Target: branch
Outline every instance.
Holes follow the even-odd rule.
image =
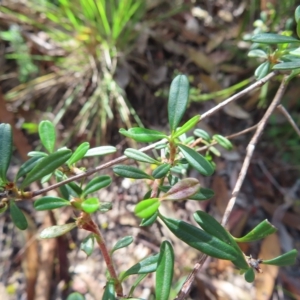
[[[230,215],[235,204],[236,199],[238,194],[240,190],[250,163],[254,150],[259,138],[263,131],[270,116],[275,109],[279,103],[286,89],[287,83],[287,77],[285,76],[273,100],[268,109],[261,120],[257,126],[256,132],[254,134],[247,147],[246,156],[244,161],[235,186],[233,190],[231,199],[229,201],[221,223],[224,227],[227,223]],[[187,296],[193,283],[198,270],[199,270],[207,258],[209,256],[202,254],[201,258],[195,265],[193,271],[189,275],[182,287],[175,300],[184,300]]]
[[[300,138],[300,130],[295,122],[287,110],[286,110],[280,103],[277,107],[286,118],[289,122],[295,131],[298,135]]]

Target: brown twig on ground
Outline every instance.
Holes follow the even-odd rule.
[[[275,109],[279,104],[287,86],[287,77],[285,76],[282,81],[280,86],[272,102],[261,120],[257,126],[256,132],[254,134],[247,147],[246,154],[243,164],[236,183],[232,193],[232,196],[227,205],[221,224],[224,226],[227,224],[229,218],[236,201],[239,192],[241,188],[247,172],[255,147],[266,125],[267,121]],[[195,265],[193,271],[189,275],[175,299],[178,300],[182,300],[186,298],[190,290],[191,286],[198,271],[206,260],[207,255],[203,254],[200,259]]]
[[[285,108],[285,107],[280,104],[277,107],[280,111],[287,119],[295,131],[298,135],[300,138],[300,130],[299,128],[289,113]]]

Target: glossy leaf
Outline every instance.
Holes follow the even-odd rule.
[[[274,65],[273,68],[275,70],[291,70],[295,69],[300,68],[300,60],[293,60],[295,61],[288,62],[284,62]]]
[[[258,80],[261,79],[267,75],[269,71],[270,67],[270,62],[268,61],[265,62],[259,65],[256,69],[254,74],[255,76]]]
[[[48,156],[48,154],[44,152],[38,151],[30,151],[27,155],[30,157],[34,157],[36,156],[40,157],[44,157]]]
[[[0,124],[0,178],[3,182],[7,182],[6,175],[7,171],[10,163],[12,151],[12,129],[10,125],[8,124],[4,123]]]
[[[152,225],[156,220],[158,215],[158,211],[156,211],[153,215],[147,218],[143,218],[140,224],[141,227],[148,226]]]
[[[200,115],[197,115],[195,116],[189,120],[184,124],[177,130],[176,130],[172,136],[174,138],[178,137],[187,132],[196,126],[196,125],[199,121],[201,117]]]
[[[100,206],[100,203],[98,199],[99,198],[93,197],[82,202],[81,207],[86,213],[92,213],[96,211],[97,211]]]
[[[34,156],[32,157],[24,163],[21,166],[15,178],[15,182],[16,181],[20,178],[24,176],[32,170],[41,159],[43,159],[43,156]]]
[[[117,243],[116,243],[111,251],[111,253],[112,253],[119,249],[129,246],[133,241],[133,237],[131,236],[126,236],[117,241]]]
[[[122,281],[127,277],[134,274],[146,274],[150,273],[155,272],[157,268],[157,264],[159,256],[159,254],[158,254],[151,256],[147,257],[136,264],[123,273],[121,277],[121,281]]]
[[[83,158],[86,154],[90,147],[90,144],[87,142],[83,142],[85,143],[80,144],[70,158],[67,163],[67,164],[69,167],[71,166]]]
[[[233,238],[238,242],[251,242],[265,238],[267,236],[272,234],[276,232],[277,230],[268,220],[264,220],[253,229],[246,235],[240,238]]]
[[[201,129],[195,129],[193,133],[196,136],[201,138],[206,141],[210,141],[210,139],[211,139],[209,134],[205,131]]]
[[[84,156],[85,157],[103,156],[109,154],[115,153],[116,152],[116,148],[112,146],[99,146],[101,147],[97,147],[89,149]]]
[[[247,269],[247,270],[244,275],[246,281],[250,283],[254,282],[255,278],[255,273],[253,269],[251,268]]]
[[[295,249],[292,250],[284,254],[272,259],[268,260],[264,260],[263,259],[262,264],[274,265],[279,266],[286,266],[295,264],[298,253],[299,252]]]
[[[210,256],[231,261],[235,260],[236,253],[235,249],[219,239],[192,225],[183,221],[164,217],[165,216],[160,216],[162,220],[173,234],[178,238],[187,244],[196,249]]]
[[[133,127],[135,128],[131,128],[128,130],[126,130],[122,128],[118,132],[125,136],[131,138],[136,141],[139,142],[143,142],[148,143],[157,141],[161,139],[168,138],[165,134],[159,131],[143,128],[137,127]]]
[[[126,165],[117,165],[113,167],[113,172],[118,175],[122,177],[128,178],[139,179],[153,179],[152,177],[141,170],[135,167]]]
[[[77,226],[75,222],[71,223],[61,225],[57,225],[46,228],[40,233],[40,237],[41,239],[45,239],[54,238],[62,235],[70,231]]]
[[[51,176],[52,178],[53,173],[50,173],[41,178],[41,183],[43,184],[50,180]]]
[[[179,124],[181,120],[184,113],[185,113],[188,102],[189,92],[189,82],[187,76],[183,75],[177,75],[173,80],[170,87],[168,105],[168,116],[169,124],[171,131],[175,131]]]
[[[185,178],[177,183],[172,187],[170,189],[167,193],[160,198],[160,200],[169,200],[176,201],[183,200],[187,199],[192,196],[198,192],[200,188],[200,184],[198,180],[194,178]]]
[[[110,185],[112,181],[111,177],[106,175],[102,175],[104,176],[99,176],[92,179],[86,186],[83,190],[82,195],[83,196],[85,196],[89,194],[97,191],[101,189]]]
[[[233,147],[232,143],[225,137],[221,135],[213,135],[213,137],[212,138],[221,146],[227,150],[231,150]]]
[[[298,8],[295,9],[295,19],[296,23],[299,23],[300,21],[300,5],[296,7]]]
[[[254,49],[250,51],[249,50],[248,57],[256,57],[263,58],[267,59],[268,56],[266,52],[260,49]]]
[[[85,300],[84,296],[77,292],[74,292],[72,293],[68,296],[66,300]]]
[[[154,170],[152,173],[152,176],[156,179],[160,179],[166,176],[168,173],[171,167],[171,165],[166,163],[165,163],[163,164],[162,164],[155,169]]]
[[[281,35],[273,33],[261,33],[253,36],[252,35],[251,41],[256,43],[271,44],[292,43],[298,43],[300,42],[299,40],[292,37]]]
[[[158,209],[160,205],[160,202],[158,198],[153,198],[151,199],[143,200],[137,204],[134,211],[136,216],[140,217],[141,218],[148,218],[152,216]]]
[[[85,238],[84,238],[80,245],[80,250],[81,250],[86,253],[87,256],[90,256],[92,253],[94,249],[94,245],[95,239],[94,234],[90,234]]]
[[[76,183],[74,182],[70,182],[66,185],[74,192],[70,193],[75,196],[80,196],[82,194],[82,190],[80,186]]]
[[[215,193],[214,192],[213,190],[206,188],[200,188],[200,189],[197,193],[190,197],[188,198],[191,200],[199,200],[197,201],[207,200],[213,197]]]
[[[156,299],[164,300],[168,300],[172,284],[173,275],[174,269],[174,252],[171,244],[167,241],[163,241],[160,247],[160,251],[159,256],[156,273],[156,282],[155,291]]]
[[[138,150],[130,148],[129,148],[124,151],[125,156],[126,156],[129,158],[133,159],[137,161],[144,162],[152,164],[159,164],[159,162],[148,155]]]
[[[10,204],[10,213],[12,220],[16,227],[20,229],[21,230],[23,230],[27,229],[28,225],[26,218],[23,213],[19,208],[14,201],[11,201]]]
[[[71,152],[70,150],[61,150],[54,153],[51,153],[49,156],[45,157],[37,163],[33,169],[29,172],[22,183],[20,188],[23,189],[31,183],[38,180],[47,175],[51,173],[57,168],[64,164],[70,157],[72,153]]]
[[[110,279],[112,280],[109,280],[106,284],[104,292],[102,299],[103,300],[117,300],[116,296],[115,295],[115,289],[114,280]]]
[[[47,120],[45,121],[41,121],[38,128],[39,136],[42,143],[49,153],[52,153],[54,150],[56,139],[56,133],[54,125],[49,121]]]
[[[51,196],[46,196],[39,199],[38,199],[34,202],[34,206],[36,210],[41,211],[46,210],[50,210],[63,207],[65,206],[69,206],[71,205],[70,202],[62,198]]]
[[[180,144],[177,146],[181,149],[180,150],[184,156],[191,166],[195,169],[201,174],[205,176],[209,176],[213,174],[214,170],[214,169],[211,163],[209,162],[201,155],[194,150],[184,145]]]

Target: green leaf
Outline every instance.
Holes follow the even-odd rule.
[[[160,196],[160,200],[178,201],[187,199],[192,196],[198,192],[200,188],[200,184],[198,180],[194,178],[185,178],[180,181],[173,186],[166,194],[161,197]]]
[[[81,250],[86,253],[87,256],[89,257],[92,253],[94,249],[94,243],[95,239],[94,234],[90,234],[81,242],[80,246],[80,250]]]
[[[8,204],[6,202],[2,202],[1,204],[0,202],[0,213],[4,213],[7,209],[8,208]]]
[[[38,129],[39,135],[42,143],[49,153],[52,153],[54,150],[56,139],[56,133],[54,125],[49,121],[45,120],[47,121],[44,121],[40,122]]]
[[[30,151],[27,155],[30,157],[34,157],[36,156],[40,157],[44,157],[48,156],[48,154],[44,152],[38,151]]]
[[[251,41],[256,43],[271,44],[294,43],[298,43],[300,42],[299,40],[289,36],[286,36],[273,33],[261,33],[253,36],[252,35]]]
[[[171,165],[166,163],[165,163],[163,164],[162,164],[155,169],[154,170],[152,173],[152,176],[156,179],[160,179],[166,176],[169,171],[171,167]]]
[[[264,51],[260,49],[254,49],[250,51],[249,50],[248,57],[256,57],[263,58],[267,59],[268,57],[267,53]]]
[[[87,195],[88,194],[95,192],[101,189],[110,185],[112,181],[111,177],[107,175],[102,175],[104,176],[98,176],[92,179],[86,186],[83,190],[82,195],[83,197]]]
[[[134,211],[136,216],[140,217],[141,218],[148,218],[152,216],[158,209],[160,205],[160,202],[158,198],[153,198],[151,199],[143,200],[137,204]]]
[[[15,226],[21,230],[23,230],[27,229],[28,225],[26,218],[23,213],[19,208],[14,201],[11,201],[10,204],[10,212],[12,220],[15,225]]]
[[[246,269],[248,268],[248,264],[245,259],[243,252],[242,252],[232,236],[231,235],[222,225],[211,216],[208,214],[202,211],[197,211],[197,212],[193,214],[195,220],[204,231],[230,246],[230,247],[234,248],[235,252],[235,257],[232,261],[238,268],[242,269]]]
[[[140,226],[144,227],[145,226],[149,226],[153,224],[156,220],[158,215],[158,211],[156,211],[153,215],[147,218],[143,218],[140,224]]]
[[[32,157],[24,163],[21,166],[15,178],[15,182],[16,181],[20,178],[24,176],[32,170],[41,159],[43,159],[43,156],[34,156]]]
[[[298,38],[300,38],[300,22],[298,22],[296,28],[296,30]]]
[[[66,300],[85,300],[84,296],[77,292],[74,292],[72,293],[68,296]]]
[[[201,138],[206,141],[210,141],[210,139],[211,139],[209,134],[205,131],[201,129],[195,129],[193,133],[196,136]]]
[[[213,197],[214,195],[214,191],[210,189],[206,188],[200,188],[200,190],[195,194],[188,199],[193,200],[199,200],[197,201],[207,200]]]
[[[157,264],[159,256],[159,254],[158,254],[151,256],[147,257],[136,264],[123,273],[120,280],[122,281],[127,277],[134,274],[147,274],[153,272],[155,272],[157,268]]]
[[[131,286],[130,290],[128,294],[128,299],[133,300],[144,300],[140,298],[132,298],[133,293],[137,286],[139,286],[139,285],[143,279],[144,279],[149,275],[147,274],[142,274],[137,277],[137,278]]]
[[[148,143],[157,141],[161,139],[168,138],[165,134],[159,131],[147,129],[145,128],[136,127],[132,128],[128,129],[130,130],[126,130],[122,128],[118,132],[125,136],[131,138],[136,141],[139,142],[141,142]]]
[[[110,279],[112,280],[109,280],[106,284],[104,292],[102,299],[103,300],[117,300],[117,298],[115,296],[115,289],[114,280]]]
[[[268,61],[265,62],[259,65],[256,69],[254,74],[255,76],[258,80],[261,79],[267,75],[269,71],[270,67],[270,62]]]
[[[88,199],[82,202],[81,207],[86,213],[90,213],[89,214],[94,212],[97,211],[100,206],[100,202],[99,202],[98,198],[94,197],[90,198],[88,198]]]
[[[46,228],[40,233],[40,237],[41,239],[45,239],[54,238],[62,235],[70,231],[77,226],[75,222],[71,223],[70,223],[62,225],[57,225]]]
[[[221,146],[227,150],[231,150],[233,147],[232,143],[225,137],[221,135],[213,135],[213,140],[214,140]]]
[[[160,215],[160,217],[172,233],[178,238],[187,244],[196,249],[210,256],[231,261],[235,260],[236,250],[228,244],[198,228],[183,221],[164,217]]]
[[[177,146],[181,149],[180,150],[190,165],[195,169],[201,174],[205,176],[209,176],[213,174],[214,170],[214,169],[211,163],[209,162],[201,155],[194,150],[184,145],[180,144]]]
[[[148,155],[138,150],[130,148],[129,148],[125,150],[124,154],[129,158],[133,159],[137,161],[144,162],[152,164],[159,164],[159,162]]]
[[[197,115],[195,116],[189,120],[177,130],[172,134],[172,138],[174,138],[178,137],[192,129],[199,121],[201,117],[200,115]]]
[[[279,266],[286,266],[295,264],[298,253],[299,252],[295,249],[292,250],[282,255],[272,259],[268,260],[264,260],[263,259],[262,264],[274,265]]]
[[[113,167],[113,172],[118,175],[122,177],[128,178],[139,179],[153,179],[152,177],[141,170],[135,167],[130,166],[126,165],[117,165]]]
[[[111,254],[117,250],[128,246],[133,242],[133,237],[131,236],[126,236],[117,241],[117,243],[116,243],[111,251]]]
[[[295,19],[296,23],[299,23],[300,19],[300,5],[296,7],[298,8],[295,9]]]
[[[34,202],[34,206],[37,211],[50,210],[63,207],[65,206],[69,206],[71,205],[69,201],[62,198],[51,196],[46,196],[39,199]]]
[[[78,161],[82,159],[86,154],[90,147],[90,144],[87,142],[83,142],[85,143],[80,144],[70,158],[67,162],[67,164],[69,167],[76,163]]]
[[[54,153],[51,153],[49,156],[45,157],[37,163],[33,169],[29,172],[24,180],[19,188],[23,189],[31,183],[38,180],[47,175],[51,173],[57,168],[64,164],[70,157],[72,153],[70,150],[61,150]]]
[[[101,147],[97,147],[89,149],[84,156],[85,157],[102,156],[109,154],[114,153],[116,152],[116,148],[112,146],[99,146]]]
[[[251,242],[265,238],[267,236],[272,234],[276,232],[278,230],[267,220],[265,220],[259,224],[246,235],[240,238],[233,238],[238,242]]]
[[[156,275],[156,284],[155,291],[156,299],[164,300],[168,300],[172,284],[173,275],[174,269],[174,252],[171,244],[167,241],[163,241],[160,248],[160,252],[157,266]]]
[[[7,171],[10,163],[12,151],[12,129],[10,125],[8,124],[4,123],[0,124],[0,178],[3,182],[7,182],[6,175]]]
[[[247,269],[247,270],[244,275],[246,281],[250,283],[254,282],[255,278],[255,273],[253,269],[251,268]]]
[[[189,92],[189,82],[187,76],[183,75],[179,75],[174,78],[174,79],[171,84],[169,93],[168,108],[168,117],[170,128],[172,132],[175,131],[179,124],[181,120],[184,113],[185,113],[188,102]]]
[[[300,68],[300,60],[295,60],[291,62],[284,62],[274,65],[273,68],[275,70],[291,70],[295,69]]]

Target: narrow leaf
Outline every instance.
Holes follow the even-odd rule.
[[[250,51],[249,50],[248,57],[256,57],[263,58],[267,59],[268,56],[266,52],[260,49],[254,49]]]
[[[86,253],[87,256],[90,256],[92,253],[94,249],[94,243],[95,239],[94,234],[90,234],[81,242],[80,246],[80,250],[81,250]]]
[[[164,195],[159,199],[162,200],[169,200],[176,201],[183,200],[187,199],[192,196],[198,192],[200,188],[200,184],[198,180],[194,178],[185,178],[177,183]]]
[[[51,173],[57,168],[64,164],[70,157],[72,153],[71,152],[70,150],[61,150],[54,153],[51,153],[49,156],[45,157],[37,163],[33,169],[28,173],[26,177],[22,183],[20,188],[23,189],[31,183],[42,178],[43,177]]]
[[[85,157],[101,156],[109,154],[114,153],[116,152],[116,148],[112,146],[99,146],[101,147],[92,148],[88,150],[84,156]]]
[[[277,230],[268,220],[264,220],[253,229],[246,235],[242,237],[238,238],[233,238],[238,242],[251,242],[265,238],[267,236],[272,234],[276,232]]]
[[[27,155],[30,157],[34,157],[36,156],[40,157],[44,157],[48,156],[48,154],[44,152],[38,151],[30,151]]]
[[[213,135],[213,138],[219,145],[228,150],[231,150],[233,147],[232,143],[226,138],[224,136],[220,135]]]
[[[156,275],[156,285],[155,289],[156,299],[164,300],[168,300],[172,284],[173,275],[174,269],[174,252],[171,244],[167,241],[163,241],[160,248],[160,252],[157,266]]]
[[[133,139],[138,142],[143,142],[148,143],[157,141],[161,139],[168,138],[165,134],[159,131],[142,128],[138,127],[133,127],[135,128],[131,128],[128,130],[126,130],[122,128],[118,132],[125,136]]]
[[[153,215],[147,218],[143,218],[140,224],[141,227],[148,226],[152,225],[156,220],[158,215],[158,211],[156,211]]]
[[[157,264],[159,256],[159,254],[158,254],[151,256],[147,257],[127,270],[127,271],[123,273],[121,277],[121,281],[122,281],[127,277],[134,274],[147,274],[153,272],[155,272],[157,268]]]
[[[133,237],[131,236],[126,236],[117,241],[117,243],[116,243],[111,251],[111,254],[117,250],[128,246],[129,245],[133,242]]]
[[[200,115],[197,115],[195,116],[189,120],[177,130],[175,132],[172,136],[174,138],[178,137],[192,129],[199,121],[201,117]]]
[[[197,193],[190,197],[188,198],[191,200],[199,200],[197,201],[207,200],[213,197],[214,195],[214,191],[210,189],[206,188],[200,188],[200,189]]]
[[[15,182],[16,181],[20,178],[24,176],[32,170],[36,165],[43,157],[44,156],[34,156],[32,157],[24,163],[21,166],[15,178]]]
[[[300,21],[300,5],[296,7],[298,8],[295,9],[295,19],[296,23],[299,23]]]
[[[205,131],[201,129],[195,129],[193,133],[194,135],[203,139],[206,141],[210,141],[210,139],[211,139],[209,134]]]
[[[153,198],[151,199],[143,200],[137,204],[134,211],[136,216],[140,217],[141,218],[148,218],[152,216],[158,209],[160,205],[160,202],[158,198]]]
[[[104,292],[102,299],[103,300],[117,300],[117,298],[115,296],[115,289],[114,280],[109,280],[106,284]]]
[[[102,175],[104,176],[98,176],[92,179],[86,186],[83,190],[82,195],[83,196],[85,196],[89,194],[97,191],[101,189],[110,185],[112,181],[111,177],[107,175]]]
[[[10,204],[10,212],[12,220],[15,225],[15,226],[21,230],[23,230],[27,229],[28,225],[26,218],[23,213],[19,208],[14,201],[11,201]]]
[[[261,33],[253,36],[252,35],[251,41],[256,43],[271,44],[292,43],[298,43],[300,42],[299,40],[292,37],[281,35],[273,33]]]
[[[171,167],[171,165],[166,163],[164,164],[162,164],[155,169],[154,170],[152,173],[152,176],[156,179],[160,179],[166,176],[169,171]]]
[[[152,164],[159,164],[159,162],[148,155],[138,150],[130,148],[129,148],[125,150],[124,154],[129,158],[133,159],[137,161],[144,162]]]
[[[258,80],[261,79],[267,75],[269,71],[270,67],[270,62],[268,61],[265,62],[259,65],[256,69],[254,74],[255,76]]]
[[[186,159],[192,167],[196,169],[199,173],[205,176],[209,176],[213,174],[214,170],[214,169],[211,163],[209,162],[201,155],[194,150],[184,145],[180,144],[177,146],[181,149],[180,150]]]
[[[0,178],[3,182],[7,182],[6,175],[7,171],[10,163],[12,151],[12,129],[10,125],[8,124],[4,123],[0,124]]]
[[[42,143],[49,153],[52,153],[54,150],[56,139],[56,133],[54,125],[49,121],[45,120],[47,121],[44,121],[40,122],[38,129],[39,135]]]
[[[153,179],[152,177],[141,170],[135,167],[130,166],[126,165],[117,165],[113,167],[113,172],[118,175],[122,177],[128,178],[139,179]]]
[[[85,143],[80,144],[70,158],[67,163],[69,167],[76,163],[78,161],[82,159],[86,154],[90,147],[90,144],[87,142],[83,142]]]
[[[40,234],[40,238],[43,239],[54,238],[62,235],[70,231],[77,226],[75,222],[74,223],[70,223],[62,225],[57,225],[49,227],[43,230]]]
[[[99,198],[93,197],[82,202],[81,207],[86,213],[90,213],[89,214],[94,212],[97,211],[100,206],[100,203],[98,199]]]
[[[34,202],[34,206],[37,211],[50,210],[63,207],[65,206],[69,206],[71,205],[69,201],[62,198],[51,196],[46,196],[39,199]]]
[[[189,92],[189,82],[187,76],[183,75],[179,75],[174,78],[174,79],[171,84],[170,88],[168,104],[168,116],[169,124],[171,131],[175,131],[179,124],[181,120],[184,113],[185,113],[188,102]]]
[[[284,62],[274,65],[273,68],[275,70],[291,70],[295,69],[300,68],[300,60],[295,60],[291,62]]]
[[[286,266],[295,264],[298,253],[299,252],[295,249],[292,250],[282,255],[272,259],[268,260],[264,260],[263,259],[262,264],[274,265],[279,266]]]

